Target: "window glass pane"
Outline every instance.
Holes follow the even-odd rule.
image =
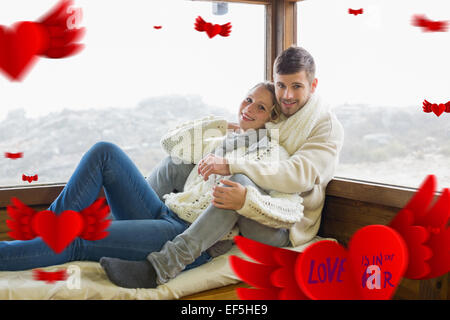
[[[38,181],[32,183],[66,182],[84,153],[97,141],[109,141],[117,144],[126,151],[144,175],[148,175],[153,167],[165,156],[159,145],[160,138],[167,130],[184,121],[197,119],[212,114],[225,116],[228,120],[236,122],[238,106],[246,93],[254,84],[264,80],[264,5],[228,3],[228,14],[214,15],[211,2],[176,0],[165,1],[131,0],[75,0],[72,8],[82,8],[84,14],[79,26],[86,27],[86,34],[80,41],[86,48],[75,56],[63,59],[39,59],[21,82],[12,82],[0,73],[0,185],[30,185],[22,180],[22,174],[31,175],[38,174]],[[36,21],[56,4],[56,0],[15,0],[0,2],[0,25],[9,26],[18,21]],[[196,16],[200,16],[207,22],[220,25],[231,22],[232,28],[229,37],[217,35],[212,38],[194,29]],[[15,160],[4,158],[4,152],[23,152],[23,158]]]
[[[345,128],[345,140],[336,176],[414,187],[418,187],[428,174],[436,175],[440,189],[450,185],[450,113],[445,112],[438,117],[433,113],[426,113],[421,109],[424,99],[432,103],[445,104],[450,100],[450,67],[449,63],[450,49],[449,32],[423,32],[421,28],[412,24],[413,16],[417,14],[434,21],[450,20],[450,2],[446,0],[425,1],[421,0],[396,1],[378,0],[339,1],[325,0],[306,0],[298,3],[298,44],[304,47],[314,56],[317,66],[318,92],[336,107],[335,112]],[[362,9],[364,13],[357,15],[349,14],[348,9]]]

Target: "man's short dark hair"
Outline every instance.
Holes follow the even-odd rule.
[[[301,47],[292,46],[282,52],[275,60],[274,65],[274,73],[278,74],[283,75],[293,74],[298,72],[305,71],[310,84],[312,83],[315,77],[315,69],[316,69],[314,60],[312,56],[308,51]]]

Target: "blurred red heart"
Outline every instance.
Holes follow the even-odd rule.
[[[33,220],[33,228],[38,236],[40,236],[45,243],[56,253],[60,253],[82,232],[84,223],[80,214],[75,211],[65,211],[58,215],[57,215],[51,211],[42,211],[37,213]]]
[[[432,104],[431,108],[434,113],[439,117],[445,110],[446,108],[445,104]]]
[[[302,291],[311,299],[329,300],[338,299],[352,300],[363,299],[390,299],[394,293],[406,269],[408,261],[408,254],[405,242],[397,232],[387,226],[377,225],[371,225],[358,230],[350,241],[348,251],[336,242],[330,241],[319,241],[308,247],[296,261],[296,280]]]
[[[0,25],[0,69],[10,78],[14,80],[20,80],[24,75],[26,71],[30,69],[37,58],[37,56],[48,44],[48,40],[45,29],[37,23],[29,22],[20,22],[15,24],[11,29]]]

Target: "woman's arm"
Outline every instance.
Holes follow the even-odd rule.
[[[171,156],[178,158],[187,163],[197,163],[206,154],[214,150],[223,139],[226,134],[227,128],[227,121],[221,117],[209,116],[198,120],[190,121],[182,124],[171,130],[161,138],[160,144],[164,151]]]

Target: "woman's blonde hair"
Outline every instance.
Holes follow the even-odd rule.
[[[249,90],[249,92],[258,87],[262,86],[271,93],[272,97],[272,103],[273,103],[271,112],[270,121],[275,123],[279,122],[281,113],[281,109],[278,103],[276,98],[275,87],[273,83],[269,81],[264,81],[258,83]]]

